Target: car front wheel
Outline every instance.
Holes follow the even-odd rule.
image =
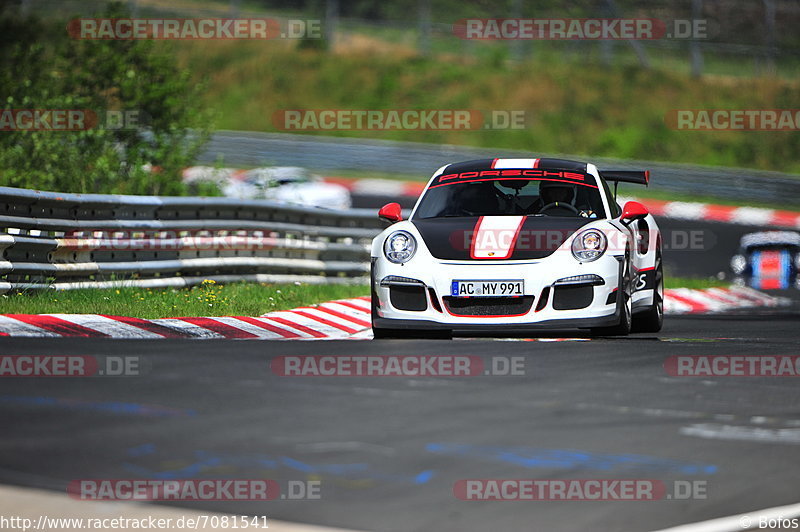
[[[663,269],[660,249],[656,255],[654,272],[655,280],[653,303],[645,312],[635,314],[633,323],[635,332],[647,332],[652,333],[659,332],[663,325],[664,278],[663,273]]]
[[[626,336],[631,332],[632,324],[632,303],[630,291],[630,263],[629,256],[626,254],[624,262],[624,272],[620,279],[620,283],[618,289],[618,294],[617,303],[620,310],[620,320],[618,324],[608,327],[598,327],[590,329],[593,336]]]

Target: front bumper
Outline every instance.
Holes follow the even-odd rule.
[[[463,333],[494,334],[498,332],[527,332],[603,327],[609,327],[619,324],[620,314],[618,310],[607,316],[591,318],[557,319],[526,323],[498,324],[489,325],[484,323],[466,323],[450,324],[426,320],[403,320],[382,318],[378,317],[373,319],[373,327],[390,329],[413,330],[449,331],[455,334]]]
[[[512,262],[506,261],[488,262],[480,261],[464,262],[438,261],[425,267],[393,264],[379,258],[374,261],[372,276],[373,306],[373,325],[378,328],[401,329],[449,330],[455,332],[485,332],[602,327],[616,325],[621,317],[617,297],[623,259],[608,255],[589,263],[579,263],[571,257],[558,259],[551,257],[538,261]],[[532,301],[529,307],[518,313],[471,315],[453,311],[448,303],[451,281],[460,279],[499,281],[513,279],[524,279],[524,296]],[[563,287],[559,280],[578,275],[592,275],[602,280],[602,284],[586,282],[582,289],[584,294],[576,309],[564,304]],[[398,278],[417,281],[425,299],[424,304],[407,305],[399,299],[390,280]],[[469,298],[477,305],[483,304],[480,298]],[[416,284],[406,282],[406,287]]]

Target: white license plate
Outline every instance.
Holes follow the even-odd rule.
[[[520,296],[524,295],[524,280],[453,280],[451,284],[451,291],[450,295],[453,297],[485,297]]]

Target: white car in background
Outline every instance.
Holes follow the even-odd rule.
[[[300,167],[262,167],[246,170],[241,170],[226,168],[216,168],[205,166],[196,166],[185,169],[183,173],[184,182],[191,186],[203,183],[211,183],[217,186],[224,196],[241,199],[266,199],[288,204],[331,209],[349,209],[352,203],[349,189],[337,184],[325,182],[321,177],[313,174],[307,169]]]

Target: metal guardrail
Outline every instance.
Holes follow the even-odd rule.
[[[338,211],[286,205],[268,201],[225,198],[165,197],[53,193],[0,186],[0,291],[49,288],[64,289],[119,286],[168,287],[195,285],[209,278],[223,283],[238,280],[261,282],[349,283],[364,282],[363,276],[368,272],[369,242],[384,226],[373,210]]]
[[[530,151],[429,144],[424,143],[290,134],[234,131],[220,131],[213,135],[199,161],[203,164],[213,164],[221,158],[225,165],[239,167],[274,165],[301,166],[317,171],[332,173],[350,170],[416,174],[425,180],[438,168],[447,163],[484,158],[545,156],[586,161],[588,156],[538,153],[532,145]],[[604,168],[625,169],[650,169],[652,177],[650,186],[654,190],[702,196],[770,203],[792,209],[800,208],[800,176],[773,172],[734,168],[590,157],[588,159]],[[638,188],[621,186],[620,190],[634,195]]]

